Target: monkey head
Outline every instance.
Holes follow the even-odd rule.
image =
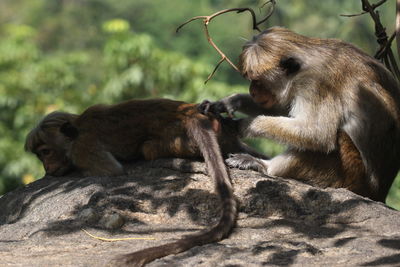
[[[30,131],[26,138],[25,146],[25,150],[34,153],[43,164],[46,174],[46,175],[57,176],[61,176],[74,169],[73,165],[68,155],[73,138],[77,134],[71,126],[70,121],[76,117],[76,115],[60,112],[53,112],[46,116],[34,129]]]
[[[305,50],[297,44],[306,41],[301,39],[303,37],[283,28],[275,27],[269,29],[254,37],[252,41],[246,43],[240,56],[240,67],[243,76],[251,81],[249,91],[254,101],[261,106],[265,108],[271,108],[276,105],[280,105],[284,106],[289,105],[295,92],[290,91],[293,87],[292,84],[296,82],[296,76],[302,71],[303,63],[300,59]]]
[[[45,144],[41,144],[32,152],[42,161],[44,169],[45,169],[46,175],[57,176],[61,176],[72,170],[72,164],[66,155],[66,151],[52,145]]]

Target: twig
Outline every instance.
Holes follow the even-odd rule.
[[[375,34],[378,43],[380,47],[375,54],[375,58],[383,62],[386,67],[395,75],[398,80],[400,80],[400,71],[391,47],[393,41],[396,37],[398,53],[400,53],[400,15],[400,0],[396,0],[396,6],[397,10],[396,15],[396,31],[388,38],[385,27],[381,24],[379,13],[380,12],[375,9],[385,3],[388,0],[382,0],[375,4],[370,4],[368,0],[361,0],[362,4],[362,8],[363,12],[359,14],[351,15],[346,15],[347,17],[360,15],[364,14],[369,13],[374,22],[375,26]]]
[[[213,76],[217,70],[218,68],[225,59],[226,58],[221,58],[219,62],[216,65],[214,69],[209,75],[204,83],[206,84]],[[238,67],[234,66],[235,70],[238,70],[236,71],[241,72],[236,68]]]
[[[207,16],[197,16],[190,19],[179,26],[176,30],[178,33],[180,29],[189,23],[195,20],[203,19],[204,30],[208,41],[211,45],[218,53],[221,57],[220,61],[218,63],[214,69],[205,82],[206,83],[212,78],[216,71],[223,61],[227,61],[236,71],[240,72],[237,66],[224,54],[214,42],[211,37],[208,30],[208,25],[211,21],[211,20],[220,15],[230,12],[234,12],[241,13],[247,11],[251,13],[253,25],[253,29],[260,31],[260,30],[257,25],[256,16],[254,11],[250,8],[230,8],[232,9],[227,9],[219,11],[211,15]]]
[[[368,0],[362,0],[362,6],[363,10],[369,13],[375,24],[375,36],[377,37],[377,41],[380,46],[377,53],[374,57],[384,62],[385,66],[395,75],[398,80],[400,80],[400,72],[396,61],[391,48],[391,44],[394,39],[395,34],[389,38],[387,35],[386,30],[383,26],[380,20],[379,12],[375,10],[376,6],[370,4]]]
[[[257,26],[263,23],[269,19],[271,17],[275,10],[276,0],[271,0],[266,2],[260,7],[262,8],[268,4],[271,3],[271,8],[268,14],[265,18],[260,21],[256,23]]]
[[[233,12],[236,11],[237,13],[241,13],[246,11],[250,12],[250,13],[252,17],[253,27],[253,29],[260,31],[257,26],[256,17],[254,10],[250,8],[229,8],[231,9],[227,9],[221,10],[211,15],[207,16],[197,16],[190,19],[184,23],[179,26],[176,30],[177,33],[183,26],[184,26],[192,21],[200,19],[202,19],[204,20],[204,24],[208,24],[210,21],[216,17],[225,13]]]
[[[201,19],[203,20],[204,30],[207,40],[211,45],[218,53],[221,57],[214,69],[208,77],[205,82],[206,83],[211,79],[221,64],[225,61],[229,63],[236,71],[240,72],[238,67],[224,54],[214,42],[210,35],[208,28],[208,24],[212,21],[211,20],[218,16],[226,13],[233,12],[241,13],[247,11],[251,14],[252,20],[252,24],[253,30],[261,31],[258,26],[270,18],[274,11],[276,3],[276,0],[270,0],[265,3],[261,6],[263,7],[271,2],[272,7],[265,18],[258,22],[257,21],[255,13],[253,9],[249,8],[235,8],[225,9],[208,16],[196,16],[188,20],[179,26],[176,30],[178,33],[180,29],[192,21]]]
[[[356,14],[340,14],[340,16],[347,17],[351,17],[360,16],[369,12],[364,10],[363,12]],[[382,0],[374,4],[370,5],[372,9],[375,9],[385,3],[388,0]]]
[[[380,47],[376,53],[375,53],[374,57],[378,59],[381,59],[385,54],[389,48],[390,48],[393,41],[396,35],[396,32],[394,32],[389,39],[388,39],[386,44],[385,45],[385,46]]]

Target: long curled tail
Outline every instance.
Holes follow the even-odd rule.
[[[235,224],[237,212],[236,202],[233,193],[229,175],[226,167],[218,144],[216,135],[212,128],[211,122],[207,119],[200,118],[194,118],[189,123],[188,134],[196,143],[204,158],[207,167],[208,173],[214,181],[217,194],[219,195],[222,205],[222,214],[218,224],[202,232],[195,234],[186,236],[179,240],[171,243],[145,249],[139,251],[124,255],[119,259],[121,264],[131,266],[142,266],[154,260],[168,255],[181,253],[196,246],[200,246],[205,244],[219,241],[228,236]]]

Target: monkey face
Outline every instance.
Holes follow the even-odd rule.
[[[47,144],[43,144],[36,148],[35,153],[38,158],[42,161],[44,169],[45,169],[46,175],[57,176],[61,176],[72,170],[72,165],[71,161],[67,158],[65,150],[59,149],[55,149],[54,147]]]
[[[265,108],[271,108],[277,104],[284,107],[289,106],[293,99],[292,98],[296,93],[292,92],[293,86],[300,72],[302,72],[303,66],[301,58],[301,54],[295,44],[295,40],[290,39],[291,33],[282,28],[272,28],[254,37],[252,41],[246,43],[240,56],[240,66],[243,76],[251,81],[249,90],[251,95],[256,103]]]
[[[260,80],[252,80],[249,88],[249,92],[254,101],[255,102],[262,107],[267,109],[271,108],[276,104],[277,100],[274,94],[269,90],[265,88]]]
[[[298,72],[300,71],[301,65],[299,60],[293,57],[288,57],[284,56],[281,59],[277,67],[264,72],[264,73],[255,79],[252,79],[249,89],[249,92],[255,102],[264,108],[269,109],[278,104],[282,106],[288,105],[291,101],[292,92],[291,91],[293,82]]]

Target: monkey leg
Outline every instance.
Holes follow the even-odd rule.
[[[267,169],[267,175],[296,179],[312,185],[324,188],[328,187],[339,188],[345,188],[357,194],[379,201],[384,201],[384,197],[382,198],[370,184],[363,165],[358,165],[353,162],[348,163],[341,152],[334,152],[327,154],[318,152],[304,151],[288,151],[270,160]]]
[[[226,162],[229,167],[254,170],[265,174],[269,176],[276,177],[290,178],[308,183],[316,186],[325,187],[340,187],[347,188],[353,192],[360,193],[360,189],[362,181],[349,179],[344,170],[338,153],[332,153],[328,154],[318,152],[289,150],[269,160],[265,160],[246,154],[231,154]]]
[[[347,177],[343,167],[339,153],[333,152],[328,154],[320,152],[288,150],[270,160],[268,167],[267,174],[273,176],[296,179],[313,185],[325,188],[326,187],[333,187],[338,188],[340,187],[347,188],[353,191],[351,185],[347,184],[348,177]]]

